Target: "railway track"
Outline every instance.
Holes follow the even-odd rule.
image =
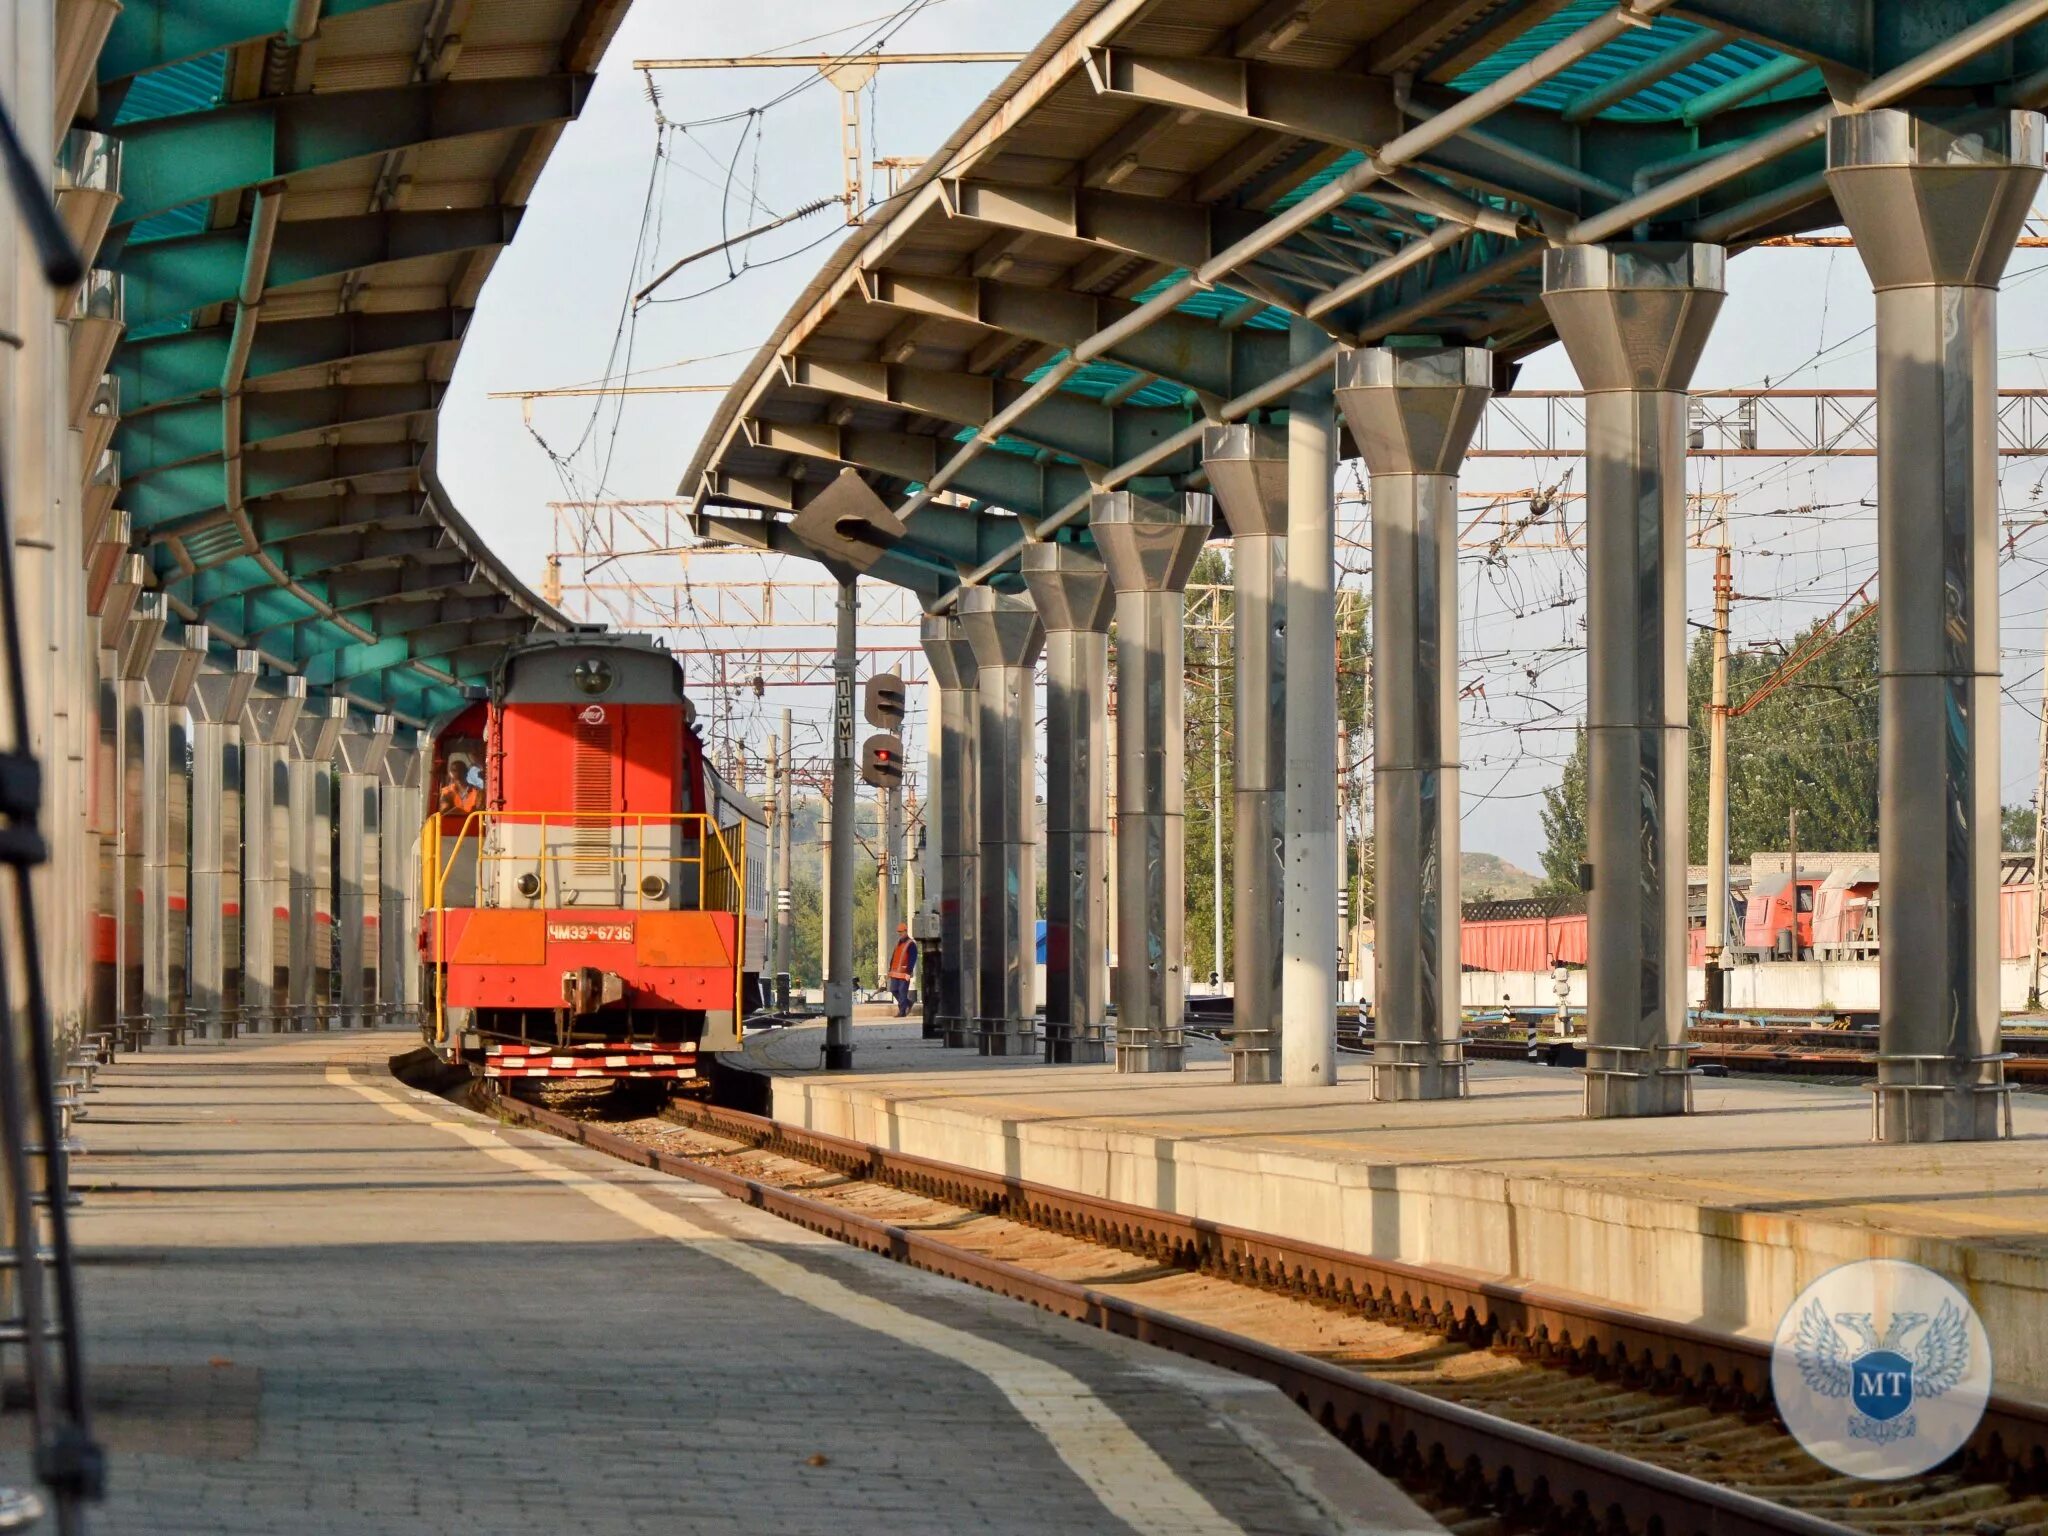
[[[943,1164],[704,1105],[677,1105],[662,1118],[606,1125],[501,1098],[504,1114],[639,1165],[691,1179],[837,1239],[1272,1383],[1461,1533],[1544,1530],[1673,1536],[1843,1532],[2048,1536],[2048,1411],[1995,1398],[1975,1439],[1945,1471],[1892,1485],[1843,1479],[1804,1454],[1781,1427],[1769,1402],[1768,1346],[1584,1301],[1284,1240]]]

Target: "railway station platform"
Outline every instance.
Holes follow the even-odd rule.
[[[703,1189],[468,1112],[395,1082],[387,1060],[414,1042],[398,1032],[248,1038],[120,1058],[89,1100],[77,1173],[86,1345],[112,1491],[93,1528],[108,1535],[554,1531],[913,1536],[923,1533],[1413,1533],[1439,1528],[1271,1389],[853,1250]]]
[[[802,1028],[751,1039],[747,1064],[767,1076],[773,1116],[796,1125],[988,1171],[1376,1257],[1463,1269],[1475,1275],[1579,1294],[1665,1318],[1766,1338],[1801,1288],[1835,1265],[1866,1257],[1909,1258],[1949,1276],[1972,1298],[1991,1336],[2000,1392],[2048,1401],[2048,1334],[2038,1326],[2048,1299],[2048,1097],[2015,1096],[2013,1140],[1944,1145],[1872,1144],[1869,1094],[1859,1086],[1741,1077],[1696,1080],[1696,1114],[1685,1118],[1585,1120],[1577,1071],[1516,1063],[1473,1063],[1468,1100],[1374,1104],[1363,1058],[1345,1058],[1333,1089],[1232,1085],[1222,1048],[1191,1039],[1186,1072],[1119,1075],[1111,1068],[997,1062],[921,1040],[908,1025],[859,1025],[853,1073],[820,1074]]]

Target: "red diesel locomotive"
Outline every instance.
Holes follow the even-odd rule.
[[[756,994],[765,923],[765,890],[749,874],[765,864],[765,819],[759,807],[725,784],[707,760],[679,663],[660,644],[639,635],[582,633],[532,638],[507,651],[483,698],[439,723],[430,736],[432,772],[421,844],[423,892],[418,946],[424,968],[425,1031],[436,1052],[489,1078],[645,1078],[701,1081],[712,1054],[737,1048],[743,1016]]]

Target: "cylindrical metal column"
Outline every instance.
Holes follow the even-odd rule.
[[[276,1033],[287,1028],[290,973],[289,750],[308,695],[303,677],[287,676],[252,691],[243,713],[244,763],[242,917],[243,947],[243,1004],[236,1028],[255,1033]]]
[[[189,942],[190,722],[186,707],[208,644],[205,626],[187,626],[176,639],[163,638],[156,646],[145,671],[146,702],[139,711],[140,749],[138,756],[141,840],[141,965],[140,1018],[150,1040],[179,1045],[184,1040]]]
[[[258,672],[257,652],[237,649],[226,664],[203,667],[193,686],[189,705],[193,714],[189,1027],[201,1039],[228,1039],[241,1002],[241,814],[243,771],[241,717]]]
[[[417,924],[418,880],[416,874],[420,830],[424,819],[419,781],[423,766],[418,734],[410,731],[396,736],[384,757],[378,789],[379,807],[377,939],[379,954],[375,1003],[378,1023],[412,1026],[418,1021],[409,1004],[408,986],[418,967],[413,942]]]
[[[2044,121],[2036,112],[1970,113],[1952,127],[1897,109],[1836,119],[1829,127],[1827,180],[1876,290],[1880,639],[1880,837],[1886,941],[1880,950],[1880,1028],[1877,1130],[1884,1141],[1983,1140],[1998,1135],[2004,1090],[1999,1017],[1999,908],[2000,816],[1996,290],[2042,174]]]
[[[977,742],[979,735],[978,673],[973,648],[957,617],[941,613],[924,617],[921,643],[939,691],[942,741],[940,778],[940,961],[938,1019],[947,1048],[964,1048],[976,1044],[975,1018],[978,983],[979,840]]]
[[[336,965],[339,972],[339,1028],[368,1028],[374,1025],[380,955],[378,943],[382,765],[395,731],[395,719],[381,714],[342,733],[337,744],[340,766],[335,776],[334,856]]]
[[[1729,634],[1733,588],[1730,549],[1724,537],[1716,552],[1713,588],[1712,676],[1709,709],[1709,763],[1706,832],[1707,873],[1704,1008],[1711,1013],[1723,1011],[1725,1002],[1726,955],[1730,909],[1728,820],[1727,727],[1729,700]]]
[[[1213,491],[1232,532],[1235,675],[1234,717],[1233,1020],[1230,1045],[1235,1083],[1280,1082],[1283,942],[1286,924],[1285,801],[1287,628],[1286,624],[1288,433],[1282,426],[1247,423],[1209,428],[1204,435],[1203,458]]]
[[[776,910],[778,971],[776,979],[776,1006],[786,1011],[789,1007],[790,973],[793,956],[793,814],[794,804],[793,771],[794,757],[792,712],[785,707],[782,716],[781,765],[777,833],[779,848],[777,864],[779,886],[776,892]]]
[[[841,1071],[852,1067],[853,957],[853,883],[855,850],[855,686],[857,610],[857,578],[849,573],[840,578],[833,671],[835,690],[832,751],[832,799],[829,809],[830,837],[824,905],[825,923],[825,1010],[827,1017],[825,1067]]]
[[[1331,379],[1324,375],[1288,396],[1288,494],[1286,730],[1284,811],[1286,887],[1282,968],[1281,1081],[1294,1086],[1328,1086],[1336,1080],[1337,918],[1333,899],[1338,869],[1334,474],[1337,437]],[[1319,329],[1299,319],[1292,324],[1290,358],[1305,364],[1328,343]]]
[[[976,1021],[977,1048],[983,1056],[1016,1056],[1035,1052],[1036,877],[1033,826],[1035,763],[1035,670],[1045,633],[1030,599],[982,586],[961,589],[956,610],[976,660],[979,713],[979,978]]]
[[[1689,1107],[1686,1023],[1688,817],[1684,485],[1688,383],[1724,297],[1724,252],[1706,244],[1648,244],[1552,249],[1544,262],[1544,300],[1586,392],[1587,475],[1589,856],[1590,868],[1586,1113],[1594,1118],[1678,1114]]]
[[[1080,543],[1047,543],[1026,544],[1021,557],[1024,578],[1044,625],[1047,684],[1046,758],[1047,768],[1046,1061],[1054,1063],[1101,1063],[1108,1059],[1107,805],[1106,776],[1108,644],[1115,597],[1100,555]]]
[[[1214,503],[1204,494],[1162,498],[1128,491],[1095,495],[1089,523],[1116,593],[1115,624],[1117,675],[1117,881],[1116,1061],[1119,1072],[1177,1071],[1182,1068],[1185,995],[1184,744],[1184,588],[1214,521]]]
[[[1375,1098],[1386,1100],[1457,1098],[1464,1090],[1460,965],[1460,837],[1456,563],[1459,530],[1456,474],[1491,393],[1491,357],[1483,348],[1346,348],[1337,358],[1336,397],[1371,475],[1374,627],[1375,1027],[1373,1065]]]
[[[287,852],[289,872],[289,970],[287,988],[288,1028],[304,1031],[328,1029],[333,969],[333,874],[334,754],[348,715],[345,700],[330,698],[310,704],[295,724],[287,775]]]

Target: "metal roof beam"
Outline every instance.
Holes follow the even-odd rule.
[[[115,218],[122,225],[198,200],[326,166],[467,135],[538,127],[574,119],[588,92],[591,76],[557,74],[535,77],[443,82],[361,90],[264,98],[123,126],[123,199]]]
[[[479,580],[473,564],[460,571],[440,564],[414,564],[395,567],[343,567],[329,572],[326,583],[329,603],[340,613],[362,608],[415,605],[426,599],[454,596],[467,597],[493,595],[495,590],[488,581]]]
[[[472,311],[452,307],[421,310],[341,314],[302,320],[264,322],[249,353],[245,380],[459,341]],[[117,351],[112,370],[120,381],[124,418],[158,407],[218,393],[231,350],[232,326],[222,325],[124,342]]]
[[[259,293],[409,260],[504,246],[515,236],[523,209],[495,207],[390,212],[278,223],[268,254],[267,275],[259,274]],[[128,245],[120,262],[128,324],[137,329],[188,315],[193,310],[235,300],[242,283],[250,231],[244,226]]]
[[[791,360],[786,379],[791,385],[865,403],[885,405],[961,427],[978,428],[1029,387],[1018,381],[884,364],[848,363],[800,356]],[[1090,464],[1111,464],[1185,426],[1189,413],[1170,409],[1104,405],[1077,394],[1052,395],[1011,425],[1009,437]],[[756,445],[835,458],[837,453],[818,453],[832,427],[792,426],[750,418],[745,429]],[[922,457],[938,445],[939,439],[918,435],[901,450],[901,456],[869,465],[908,480],[926,479],[933,470]],[[811,446],[798,446],[801,434]]]
[[[882,269],[860,274],[861,291],[869,302],[922,316],[977,325],[1008,338],[1069,350],[1129,313],[1134,306],[1124,299],[1060,289],[1041,289],[984,278],[933,277]],[[1151,331],[1111,350],[1103,359],[1183,385],[1201,395],[1221,398],[1237,392],[1246,366],[1284,365],[1285,339],[1278,333],[1248,332],[1242,344],[1221,339],[1215,326],[1191,316],[1177,315],[1163,318]]]
[[[404,441],[395,443],[345,444],[249,452],[240,459],[243,495],[249,499],[367,476],[417,468],[420,444]],[[124,500],[139,532],[179,534],[181,524],[235,504],[239,500],[229,483],[230,462],[216,457],[131,478],[124,487]]]
[[[962,177],[945,179],[940,186],[950,216],[1026,233],[1105,247],[1172,267],[1200,266],[1258,222],[1257,216],[1242,210],[1192,202],[1179,202],[1086,188],[1036,186]]]
[[[1355,145],[1380,145],[1400,133],[1391,82],[1384,77],[1214,56],[1186,57],[1147,54],[1124,48],[1102,47],[1090,50],[1086,60],[1087,75],[1098,94],[1188,113],[1231,118],[1249,126],[1283,131],[1292,136]]]
[[[315,431],[342,431],[433,412],[445,386],[434,382],[249,393],[241,395],[242,445],[247,447]],[[131,478],[177,464],[222,456],[223,401],[196,401],[120,420],[113,443],[121,454],[124,474]]]
[[[321,535],[357,533],[385,529],[410,529],[436,526],[422,496],[415,493],[350,493],[323,497],[280,497],[245,503],[244,511],[261,545],[278,548],[296,539]]]
[[[692,518],[703,537],[745,547],[810,559],[837,571],[837,564],[804,539],[789,524],[770,517],[743,519],[702,511]],[[863,575],[901,586],[929,600],[953,589],[958,575],[950,561],[898,546],[883,552]]]
[[[285,34],[297,5],[294,0],[124,0],[97,61],[98,79],[104,84],[221,49]],[[401,0],[322,0],[321,11],[329,19]]]

